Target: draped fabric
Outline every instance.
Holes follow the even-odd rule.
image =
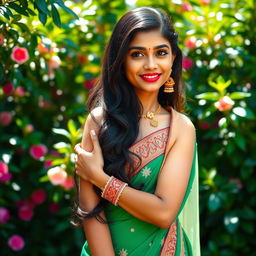
[[[105,214],[109,224],[113,246],[115,251],[115,255],[122,256],[196,256],[200,256],[199,233],[198,202],[198,175],[197,152],[197,144],[195,141],[195,146],[194,157],[189,180],[185,195],[178,214],[169,228],[163,229],[134,217],[119,206],[115,206],[109,203],[105,210]],[[148,135],[131,146],[130,150],[140,155],[142,159],[142,163],[131,179],[132,184],[144,191],[153,194],[156,188],[158,175],[165,158],[170,128],[166,127],[158,130]],[[91,255],[87,242],[85,242],[80,256],[86,256]]]

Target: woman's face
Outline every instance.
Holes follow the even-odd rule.
[[[168,40],[162,36],[159,30],[150,30],[152,31],[138,32],[134,38],[129,45],[127,54],[126,54],[124,62],[125,74],[130,83],[134,86],[136,93],[147,92],[158,92],[159,88],[164,84],[170,75],[173,61],[175,56],[172,53],[171,46]]]

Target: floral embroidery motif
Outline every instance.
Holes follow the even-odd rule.
[[[162,238],[160,244],[162,247],[164,243],[164,238]]]
[[[131,232],[135,232],[135,229],[133,228],[130,229]]]
[[[150,242],[149,244],[150,248],[152,246],[152,242]]]
[[[173,256],[175,255],[177,239],[177,222],[174,222],[170,227],[167,235],[162,249],[161,254],[160,256]]]
[[[146,178],[149,176],[150,176],[151,172],[150,168],[148,167],[144,167],[146,168],[143,168],[142,172],[142,176]]]
[[[122,248],[123,249],[119,252],[119,256],[127,256],[128,254],[127,250],[126,250]]]
[[[165,152],[166,144],[168,139],[169,127],[168,127],[161,129],[147,136],[143,139],[139,141],[132,146],[131,145],[130,150],[140,156],[142,161],[140,167],[139,165],[138,167],[139,162],[139,160],[135,157],[131,157],[133,158],[135,162],[135,166],[138,166],[137,170],[135,171],[134,175],[135,175],[144,167],[150,162]]]

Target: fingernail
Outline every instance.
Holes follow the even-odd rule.
[[[94,136],[96,136],[96,134],[94,130],[91,130],[91,134]]]

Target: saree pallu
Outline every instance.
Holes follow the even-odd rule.
[[[108,223],[110,229],[113,246],[115,251],[115,255],[122,256],[200,256],[199,235],[198,197],[197,168],[197,145],[195,141],[194,157],[188,184],[184,198],[178,213],[169,228],[163,229],[134,217],[120,207],[110,204],[105,208],[105,213]],[[159,172],[163,163],[166,152],[166,146],[168,138],[169,127],[166,127],[150,134],[131,146],[130,150],[141,156],[142,162],[140,166],[131,179],[131,183],[136,187],[142,187],[142,191],[154,194],[156,188]],[[85,242],[80,256],[87,256],[91,255],[87,242]]]

